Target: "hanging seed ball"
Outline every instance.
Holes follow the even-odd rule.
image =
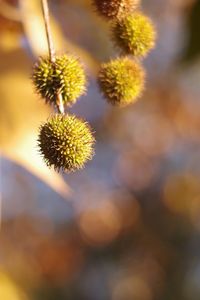
[[[93,4],[97,12],[104,17],[105,17],[108,19],[112,19],[119,18],[119,19],[132,11],[137,8],[139,3],[140,3],[140,0],[93,0]]]
[[[102,64],[99,74],[98,78],[98,82],[101,90],[103,94],[107,101],[114,105],[125,106],[136,101],[141,94],[144,88],[145,74],[142,66],[138,63],[132,60],[127,57],[122,57],[107,63]]]
[[[73,115],[66,115],[56,114],[48,120],[45,124],[41,126],[38,140],[40,152],[46,162],[47,166],[54,166],[54,169],[58,171],[61,169],[69,172],[74,171],[83,167],[87,160],[91,159],[93,155],[93,145],[95,140],[93,136],[90,128],[87,122],[82,121]]]
[[[55,62],[52,63],[49,58],[45,58],[41,57],[35,65],[33,69],[33,73],[32,77],[36,90],[46,102],[53,105],[57,105],[58,93],[61,93],[64,104],[70,106],[76,102],[77,98],[85,92],[86,88],[86,79],[85,74],[83,68],[78,59],[72,56],[65,55],[55,57]]]
[[[130,15],[126,16],[122,19],[115,22],[112,28],[112,33],[113,39],[117,46],[119,46],[125,54],[130,54],[136,56],[146,56],[149,51],[154,47],[155,43],[156,36],[156,32],[152,23],[150,19],[141,13],[135,13]]]

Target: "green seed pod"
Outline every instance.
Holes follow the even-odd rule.
[[[108,19],[112,19],[119,18],[119,19],[132,11],[137,8],[139,3],[140,3],[140,0],[92,0],[93,2],[93,4],[97,12],[104,17]]]
[[[99,74],[98,78],[98,82],[101,90],[103,94],[107,101],[114,105],[125,106],[136,101],[141,94],[144,88],[145,74],[142,66],[138,63],[132,60],[127,57],[122,57],[107,63],[102,64]]]
[[[58,171],[61,169],[65,171],[74,171],[83,167],[86,161],[92,158],[93,154],[93,145],[95,140],[93,136],[90,128],[87,122],[82,121],[73,115],[66,115],[56,114],[47,121],[46,123],[41,126],[38,140],[40,152],[46,162],[47,166],[54,166],[54,169]]]
[[[114,24],[112,28],[112,33],[113,39],[117,46],[119,46],[125,54],[130,54],[136,56],[146,56],[149,51],[153,48],[155,44],[156,34],[154,27],[150,19],[141,13],[135,13],[130,15],[129,15],[120,20],[117,20]]]
[[[33,73],[32,77],[36,90],[46,102],[52,104],[56,106],[58,99],[58,93],[61,93],[64,104],[69,106],[75,103],[78,97],[84,93],[86,89],[86,79],[84,71],[80,63],[77,59],[72,56],[64,55],[56,57],[55,62],[51,62],[49,58],[40,58],[33,68]]]

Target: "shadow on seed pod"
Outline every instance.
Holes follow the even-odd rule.
[[[129,15],[120,20],[116,20],[113,24],[112,29],[112,37],[115,44],[120,47],[124,54],[129,54],[135,56],[139,56],[143,57],[147,55],[150,50],[155,46],[156,32],[153,24],[151,20],[147,17],[141,13],[137,12]]]
[[[82,66],[78,59],[72,56],[65,55],[55,57],[55,62],[51,62],[49,58],[41,57],[36,63],[33,68],[32,80],[37,92],[41,97],[45,99],[47,103],[57,106],[58,93],[61,93],[64,105],[70,106],[75,103],[80,96],[85,93],[86,89],[86,77]]]
[[[95,140],[90,128],[89,124],[78,118],[73,115],[65,115],[57,114],[52,117],[44,124],[41,126],[39,134],[38,143],[40,153],[43,157],[46,163],[49,167],[53,166],[56,171],[62,170],[68,172],[83,168],[84,164],[91,159],[94,153],[93,147]]]
[[[111,20],[114,19],[119,18],[119,19],[132,11],[137,8],[140,3],[140,0],[92,0],[92,3],[95,8],[96,12],[100,15],[106,18]]]
[[[104,96],[110,104],[121,106],[125,106],[136,101],[141,94],[144,88],[145,80],[145,72],[142,66],[138,63],[132,60],[127,57],[121,57],[106,63],[102,64],[99,73],[98,78],[98,82],[101,90]]]

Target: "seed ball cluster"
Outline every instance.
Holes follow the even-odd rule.
[[[119,18],[119,19],[132,11],[132,10],[137,8],[140,1],[141,0],[93,0],[93,6],[94,6],[96,11],[102,16],[110,20],[117,18]]]
[[[141,58],[145,57],[154,46],[156,37],[156,32],[153,24],[149,18],[139,11],[140,0],[92,0],[97,12],[101,15],[107,18],[109,22],[111,19],[111,36],[115,45],[121,49],[121,56],[107,63],[103,63],[101,64],[98,76],[98,82],[101,92],[109,103],[120,106],[125,106],[131,103],[134,103],[142,93],[144,89],[145,79],[145,72],[143,67],[134,59],[138,57]]]
[[[70,55],[63,55],[49,58],[41,57],[34,66],[32,75],[33,83],[37,92],[46,102],[58,108],[59,113],[55,114],[40,127],[38,141],[38,145],[40,153],[49,167],[53,167],[57,171],[63,170],[68,172],[77,170],[82,168],[88,160],[92,158],[95,149],[93,149],[95,140],[88,123],[72,115],[64,114],[64,106],[70,106],[75,103],[80,96],[86,91],[86,77],[82,66],[78,59]],[[121,106],[125,106],[136,101],[143,91],[145,82],[145,72],[141,64],[135,60],[135,57],[145,57],[155,44],[156,35],[154,27],[150,19],[140,12],[135,10],[140,6],[140,0],[91,0],[97,12],[111,22],[111,26],[112,38],[117,46],[122,50],[123,55],[106,63],[101,64],[98,76],[98,80],[99,86],[104,96],[110,104]],[[133,55],[134,59],[129,56]]]
[[[116,20],[112,28],[112,34],[114,42],[120,47],[125,54],[129,54],[135,56],[146,56],[150,50],[154,47],[155,43],[156,36],[154,27],[150,19],[141,13],[136,13],[126,16],[120,20]]]
[[[55,62],[51,62],[49,58],[45,58],[41,57],[35,65],[33,69],[33,73],[32,77],[36,90],[46,102],[52,104],[56,106],[58,98],[58,93],[60,93],[63,100],[63,104],[70,106],[75,103],[78,98],[85,92],[86,88],[86,77],[83,68],[78,59],[72,56],[65,55],[55,57]]]
[[[83,121],[72,115],[66,115],[61,112],[53,116],[45,123],[40,128],[38,142],[39,151],[47,165],[49,167],[53,166],[56,171],[62,170],[67,172],[74,171],[83,167],[87,160],[91,159],[93,155],[93,147],[95,140],[88,123]],[[81,96],[86,90],[86,77],[83,68],[78,59],[69,55],[63,55],[61,56],[57,56],[53,59],[41,57],[35,65],[34,65],[32,77],[36,90],[45,101],[50,104],[57,107],[60,112],[59,100],[63,105],[70,106],[75,103],[79,96]]]
[[[65,115],[57,114],[52,117],[44,124],[41,126],[38,141],[40,152],[46,162],[47,166],[53,166],[55,170],[59,171],[61,169],[68,172],[77,170],[83,167],[87,160],[91,159],[93,155],[93,145],[95,141],[88,123],[81,120],[73,115]]]
[[[141,65],[135,62],[127,57],[122,57],[124,58],[119,58],[110,62],[102,64],[99,74],[98,79],[99,85],[104,96],[110,104],[121,106],[125,106],[131,103],[135,102],[142,92],[144,88],[145,73]]]

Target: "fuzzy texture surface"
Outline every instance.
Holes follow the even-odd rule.
[[[136,101],[141,94],[144,88],[145,78],[145,73],[143,67],[138,63],[132,60],[127,57],[122,57],[111,61],[107,63],[102,64],[99,74],[98,78],[98,82],[101,90],[104,96],[108,102],[114,105],[125,106]]]
[[[117,18],[119,19],[132,11],[137,8],[140,2],[140,0],[92,0],[94,6],[96,11],[102,16],[108,19],[108,20],[111,19],[111,20]]]
[[[46,163],[49,167],[53,166],[56,171],[62,170],[68,172],[83,168],[86,161],[91,159],[94,152],[93,147],[95,140],[91,131],[90,127],[87,122],[85,122],[78,118],[73,115],[65,115],[57,114],[52,117],[44,124],[41,126],[39,135],[38,144],[40,152],[44,159]]]
[[[141,13],[136,13],[125,16],[122,20],[115,21],[112,27],[112,36],[114,41],[116,45],[120,47],[124,54],[130,54],[134,56],[139,56],[143,57],[147,55],[150,50],[155,46],[156,32],[153,24],[151,20],[147,17]]]
[[[41,95],[40,96],[46,100],[46,102],[52,104],[56,106],[58,99],[58,93],[61,93],[64,105],[70,106],[75,103],[79,96],[81,96],[86,90],[86,77],[83,68],[78,59],[68,55],[56,56],[55,62],[52,63],[49,58],[45,58],[41,57],[35,65],[33,69],[32,79],[37,92]]]

